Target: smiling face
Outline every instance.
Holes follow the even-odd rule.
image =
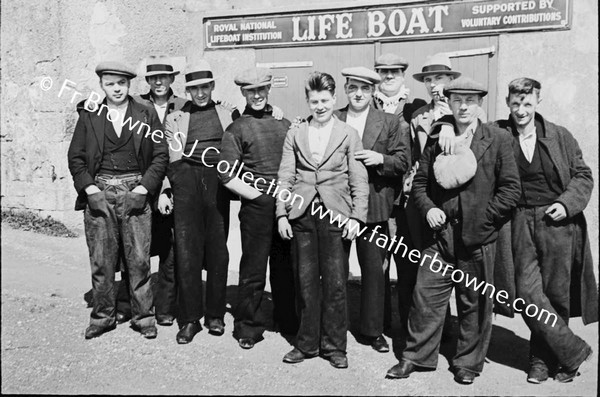
[[[336,99],[335,95],[332,95],[331,92],[326,90],[320,91],[313,90],[307,93],[307,101],[309,108],[314,120],[319,123],[325,123],[329,121],[332,117]]]
[[[464,94],[450,93],[449,104],[455,118],[457,126],[468,127],[473,121],[477,120],[478,108],[482,103],[483,98],[478,94]]]
[[[150,89],[153,96],[158,97],[163,97],[167,95],[170,89],[171,85],[174,81],[174,76],[166,74],[157,75],[146,77],[146,82],[150,85]]]
[[[404,70],[398,68],[396,69],[378,69],[377,71],[381,77],[381,81],[379,85],[379,90],[383,93],[388,96],[393,96],[397,94],[404,83]]]
[[[103,74],[100,79],[101,88],[105,93],[107,98],[107,102],[113,105],[117,106],[123,104],[127,99],[129,89],[130,85],[130,79],[122,75],[108,74]]]
[[[366,109],[370,105],[374,89],[374,85],[362,81],[351,78],[349,78],[344,86],[346,95],[347,95],[350,109],[356,112],[360,112]]]
[[[539,103],[539,99],[536,93],[524,94],[511,94],[506,98],[506,102],[510,110],[511,117],[517,128],[517,129],[522,130],[532,123],[534,120],[536,110]]]
[[[264,109],[268,102],[268,98],[270,91],[270,85],[262,86],[248,89],[241,87],[242,94],[246,99],[246,104],[254,110],[260,110]]]
[[[194,86],[187,87],[187,91],[191,94],[192,100],[197,106],[202,107],[206,106],[210,103],[212,96],[212,92],[214,91],[215,85],[214,81]]]

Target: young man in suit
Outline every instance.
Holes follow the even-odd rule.
[[[132,324],[145,338],[155,338],[157,334],[153,309],[153,298],[150,283],[150,248],[152,215],[150,207],[151,196],[157,193],[164,175],[167,162],[166,142],[158,137],[162,135],[162,127],[156,115],[144,106],[137,103],[128,95],[131,78],[136,76],[132,69],[119,62],[100,62],[96,69],[101,87],[107,96],[101,104],[96,103],[95,110],[82,110],[68,152],[69,166],[78,195],[76,210],[85,210],[84,219],[86,238],[90,254],[92,274],[93,307],[89,326],[85,333],[86,340],[97,337],[116,327],[115,271],[121,250],[129,279],[129,288],[132,305]]]
[[[436,369],[444,321],[452,290],[455,286],[459,323],[459,335],[456,353],[450,362],[456,383],[471,384],[482,370],[491,335],[493,297],[484,290],[479,291],[465,283],[469,279],[476,279],[476,283],[485,281],[491,284],[494,270],[495,242],[499,226],[515,206],[520,194],[520,183],[508,133],[480,122],[477,117],[477,110],[487,92],[484,86],[470,79],[462,77],[451,82],[444,90],[453,113],[453,124],[461,154],[456,157],[446,157],[437,144],[428,145],[423,155],[419,169],[413,180],[412,191],[416,206],[427,222],[428,228],[414,292],[408,320],[408,340],[399,363],[387,372],[388,378],[406,378],[418,368]],[[443,165],[449,161],[456,163]]]
[[[545,119],[536,111],[540,102],[541,83],[531,78],[518,78],[509,83],[506,102],[510,110],[509,119],[497,121],[495,125],[510,132],[521,181],[522,191],[516,210],[512,218],[512,246],[517,296],[524,301],[523,307],[533,304],[541,311],[548,313],[547,318],[530,317],[523,311],[523,318],[531,331],[528,382],[539,384],[555,373],[555,380],[563,383],[572,381],[577,375],[580,365],[592,355],[592,348],[568,327],[569,317],[582,316],[585,325],[598,320],[598,296],[585,218],[583,212],[590,199],[593,187],[592,172],[584,161],[578,143],[568,130]]]
[[[341,70],[346,80],[344,88],[350,105],[336,112],[338,118],[357,130],[363,144],[364,149],[355,153],[355,158],[363,163],[367,169],[369,180],[369,201],[367,219],[367,233],[389,236],[388,221],[392,213],[396,189],[402,182],[402,177],[408,168],[410,154],[408,144],[408,136],[401,130],[398,118],[393,115],[374,109],[371,105],[373,93],[380,78],[377,73],[364,67],[354,67]],[[388,251],[370,240],[358,239],[356,245],[361,272],[360,330],[363,337],[375,350],[382,353],[389,351],[389,346],[383,335],[384,327],[384,314],[385,280],[384,262]]]

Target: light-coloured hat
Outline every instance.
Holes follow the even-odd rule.
[[[125,76],[130,79],[135,78],[136,74],[133,68],[124,63],[120,61],[112,60],[100,62],[95,69],[96,74],[100,77],[104,74],[110,74],[121,75]]]
[[[352,67],[342,69],[341,73],[345,78],[350,78],[371,84],[376,84],[380,82],[381,78],[378,73],[377,73],[372,70],[362,66]]]
[[[254,67],[245,70],[236,76],[234,80],[235,84],[241,87],[246,89],[250,89],[268,85],[270,85],[272,81],[272,71],[267,68],[258,67]]]
[[[146,72],[144,77],[148,77],[158,75],[172,75],[174,76],[180,73],[179,71],[174,71],[170,57],[163,55],[150,55],[146,60]]]
[[[376,70],[379,69],[385,70],[394,69],[402,69],[403,71],[408,68],[409,64],[406,60],[398,55],[391,53],[386,53],[379,56],[376,61],[374,66]]]
[[[184,87],[187,87],[199,85],[208,83],[214,81],[212,70],[209,63],[204,60],[199,60],[199,61],[191,65],[186,68],[185,81]]]
[[[452,70],[452,66],[449,57],[444,53],[438,53],[428,57],[424,64],[422,68],[422,72],[413,74],[413,78],[423,83],[425,77],[430,75],[441,74],[446,74],[454,77],[455,78],[459,77],[462,73]]]
[[[482,84],[475,81],[467,77],[463,76],[459,78],[454,80],[444,87],[444,96],[449,97],[451,93],[464,94],[477,94],[483,97],[488,93],[487,89]]]

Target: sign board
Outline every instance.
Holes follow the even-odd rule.
[[[272,87],[275,88],[283,88],[288,87],[288,76],[274,76],[272,79]]]
[[[316,12],[303,12],[270,14],[258,16],[216,17],[204,18],[205,34],[205,48],[210,49],[250,47],[268,47],[359,42],[411,40],[425,38],[485,35],[519,31],[569,29],[571,22],[571,0],[488,0],[482,1],[427,2],[367,8],[348,8]]]

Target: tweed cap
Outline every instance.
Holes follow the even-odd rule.
[[[112,60],[100,62],[95,69],[96,74],[100,77],[104,74],[110,74],[121,75],[125,76],[130,79],[134,78],[137,76],[133,68],[120,61]]]
[[[199,60],[198,62],[192,64],[187,67],[187,71],[185,75],[185,81],[184,86],[187,87],[200,85],[208,83],[214,81],[212,70],[210,65],[207,61],[203,60]]]
[[[375,63],[375,69],[402,69],[403,71],[408,68],[409,64],[405,59],[395,54],[390,53],[381,54],[377,59]]]
[[[236,76],[234,80],[235,84],[243,88],[250,89],[268,85],[272,84],[272,71],[268,68],[257,67],[253,67],[245,70]]]
[[[445,74],[452,76],[455,78],[459,77],[462,73],[452,70],[452,65],[449,57],[444,53],[438,53],[428,57],[424,64],[420,73],[413,74],[413,78],[423,83],[425,77],[430,75]]]
[[[171,59],[165,55],[150,55],[146,60],[146,72],[143,77],[148,77],[158,75],[171,75],[175,76],[181,72],[174,70]]]
[[[462,94],[477,94],[483,97],[488,93],[487,89],[481,84],[467,77],[462,76],[452,81],[446,86],[444,88],[444,95],[449,98],[451,93]]]
[[[341,74],[345,77],[349,79],[351,78],[357,80],[371,84],[375,84],[380,83],[381,79],[378,73],[377,73],[372,70],[362,66],[357,67],[351,67],[342,69]]]

